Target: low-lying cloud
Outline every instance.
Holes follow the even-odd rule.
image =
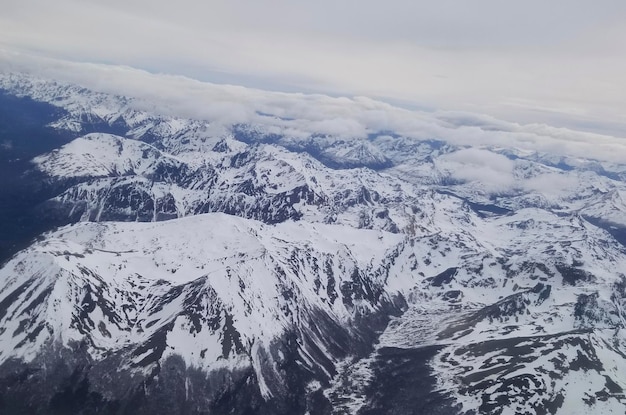
[[[626,139],[604,135],[575,131],[538,124],[525,125],[498,120],[490,116],[468,113],[411,111],[364,97],[338,98],[317,94],[279,93],[241,87],[206,83],[179,76],[159,75],[126,67],[77,63],[36,57],[5,51],[0,54],[0,72],[27,72],[45,78],[75,83],[100,92],[133,97],[130,104],[134,108],[177,117],[207,120],[217,125],[222,124],[249,123],[273,133],[302,138],[313,135],[326,134],[346,139],[364,139],[370,135],[391,132],[414,139],[439,140],[463,147],[486,147],[512,149],[516,151],[552,154],[558,157],[589,159],[612,163],[626,163]],[[493,169],[503,177],[490,179],[496,184],[506,184],[505,173],[510,170],[506,157],[498,155],[492,156],[480,150],[473,149],[447,157],[447,163],[489,164],[485,168],[472,173],[487,178]]]
[[[439,170],[446,173],[453,179],[464,182],[475,182],[480,183],[482,190],[488,193],[496,193],[506,191],[514,187],[515,183],[515,179],[513,174],[515,166],[514,162],[505,156],[485,150],[476,148],[468,148],[440,156],[436,160],[436,165]]]
[[[606,0],[601,3],[577,0],[506,2],[499,0],[460,1],[454,0],[349,1],[321,0],[315,2],[222,0],[208,2],[147,0],[101,2],[78,0],[6,0],[0,15],[0,42],[9,48],[75,61],[128,65],[154,72],[176,74],[218,83],[231,83],[267,89],[329,93],[333,95],[366,95],[421,108],[478,112],[522,123],[543,123],[616,135],[625,132],[626,94],[626,3],[621,0]]]

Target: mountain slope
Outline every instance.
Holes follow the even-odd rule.
[[[358,337],[351,345],[350,337],[363,335],[352,325],[355,317],[364,318],[391,304],[390,298],[381,297],[385,276],[383,265],[386,251],[397,243],[401,237],[374,231],[359,231],[344,227],[288,223],[275,227],[216,213],[154,224],[79,224],[60,229],[13,258],[2,270],[4,285],[2,292],[2,363],[18,358],[33,371],[40,372],[43,365],[60,365],[64,350],[73,350],[75,359],[64,357],[62,365],[69,366],[84,361],[90,362],[83,374],[96,393],[117,398],[98,377],[103,366],[117,365],[116,389],[124,382],[129,391],[139,389],[144,377],[158,377],[167,361],[178,357],[184,367],[214,376],[221,372],[253,371],[261,395],[267,399],[286,392],[278,369],[289,362],[288,352],[296,353],[299,363],[322,379],[333,374],[333,361],[359,343]],[[286,350],[281,340],[292,332],[300,333],[300,343],[295,350]],[[322,328],[327,336],[319,338]]]

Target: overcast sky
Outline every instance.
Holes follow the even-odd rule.
[[[539,122],[626,137],[626,0],[529,0],[523,1],[489,0],[385,1],[357,0],[176,1],[148,0],[0,0],[0,47],[69,60],[128,65],[158,73],[179,74],[206,81],[236,84],[280,91],[320,92],[335,95],[367,95],[412,108],[471,111],[525,123]]]

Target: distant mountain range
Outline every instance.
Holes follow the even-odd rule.
[[[267,113],[269,105],[260,105],[246,120],[177,116],[161,104],[22,73],[0,73],[0,170],[6,179],[0,187],[0,413],[107,414],[615,414],[626,411],[626,332],[626,162],[593,153],[586,157],[552,146],[523,147],[533,127],[463,126],[456,118],[418,115],[420,127],[395,132],[393,119],[359,130],[363,117],[408,117],[406,111],[372,103],[330,98],[336,119],[317,119],[315,98],[290,95],[285,107],[297,105],[301,119],[286,113]],[[273,94],[240,89],[256,98],[246,105],[277,100]],[[482,131],[502,141],[462,139]]]

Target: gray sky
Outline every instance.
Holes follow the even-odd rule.
[[[128,65],[150,71],[184,75],[211,82],[228,83],[284,91],[320,92],[335,95],[366,95],[410,107],[478,112],[518,122],[539,122],[626,137],[626,0],[535,0],[519,1],[495,0],[379,1],[333,0],[200,1],[124,0],[0,0],[0,47],[69,60]]]

